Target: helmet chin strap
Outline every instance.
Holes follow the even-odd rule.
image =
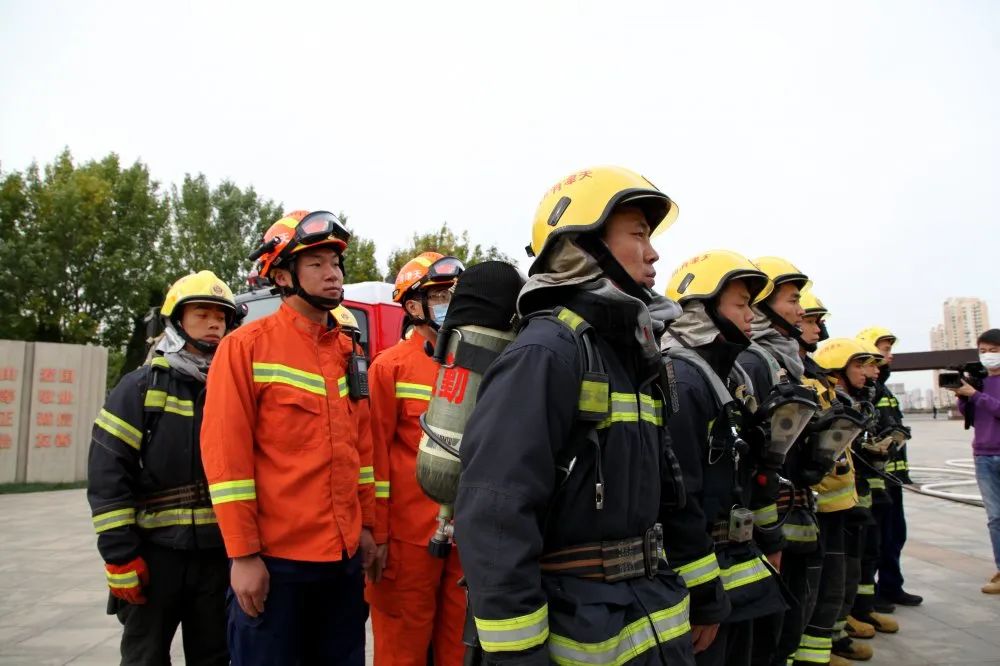
[[[705,311],[727,342],[745,346],[749,346],[751,340],[738,326],[718,312],[716,299],[704,301]]]
[[[622,291],[648,305],[652,302],[651,290],[638,283],[630,276],[622,265],[613,255],[608,247],[599,236],[593,233],[585,233],[579,235],[574,239],[578,246],[593,257],[606,276],[612,280]]]
[[[802,332],[797,326],[793,325],[771,308],[765,301],[757,306],[771,321],[774,324],[781,328],[784,335],[797,341],[801,344],[802,342],[801,336]]]
[[[214,354],[218,346],[218,343],[211,343],[195,339],[187,333],[179,321],[172,321],[175,329],[185,342],[189,344],[202,353],[208,355]]]
[[[296,265],[294,260],[289,263],[287,268],[291,276],[292,284],[292,288],[281,288],[286,295],[295,295],[301,298],[311,306],[319,310],[331,310],[339,306],[343,300],[343,289],[341,289],[341,295],[336,298],[329,298],[313,295],[304,290],[297,278]]]

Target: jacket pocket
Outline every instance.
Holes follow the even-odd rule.
[[[258,413],[262,441],[266,442],[284,450],[300,450],[317,448],[329,435],[323,408],[325,397],[276,383],[269,387],[259,408]]]

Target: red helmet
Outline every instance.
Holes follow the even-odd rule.
[[[261,246],[250,256],[251,260],[260,259],[258,275],[267,279],[272,268],[283,268],[296,253],[306,249],[321,246],[333,246],[338,254],[344,253],[351,235],[343,228],[338,217],[327,211],[317,211],[311,212],[299,210],[287,214],[270,226],[265,233]]]

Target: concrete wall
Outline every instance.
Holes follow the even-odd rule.
[[[92,423],[104,402],[107,368],[107,350],[101,347],[50,343],[28,343],[20,341],[0,341],[0,482],[72,482],[86,479],[86,466]]]

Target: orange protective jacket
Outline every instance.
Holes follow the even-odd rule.
[[[425,352],[426,339],[415,331],[411,337],[380,353],[372,363],[369,374],[376,488],[377,516],[374,536],[377,543],[385,543],[389,537],[424,547],[436,529],[439,506],[424,494],[416,479],[416,459],[422,431],[417,418],[427,410],[439,367]]]
[[[345,551],[352,556],[358,548],[362,526],[373,528],[375,519],[374,479],[368,403],[349,399],[346,372],[354,342],[337,327],[329,329],[308,319],[284,303],[276,313],[242,327],[222,339],[209,372],[201,438],[202,457],[212,501],[229,557],[258,554],[294,560],[320,562],[341,560]]]

